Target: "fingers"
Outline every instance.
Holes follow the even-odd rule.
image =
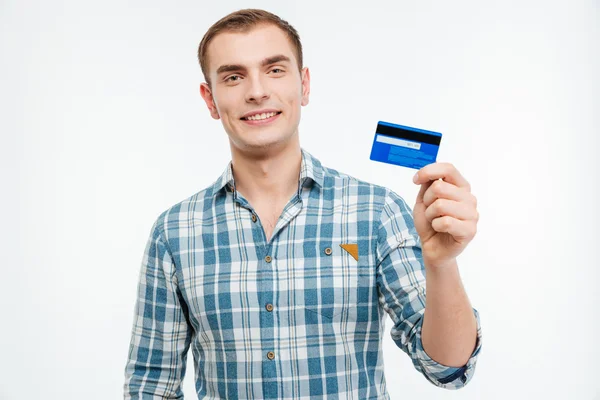
[[[436,162],[428,165],[420,169],[415,176],[414,181],[415,184],[421,184],[430,181],[441,179],[458,187],[463,188],[470,192],[471,188],[468,182],[452,164],[448,163],[440,163]]]
[[[471,192],[471,187],[469,183],[451,163],[434,163],[426,166],[417,172],[413,181],[421,186],[417,199],[417,203],[421,203],[425,210],[425,217],[435,232],[448,233],[457,241],[469,241],[475,236],[479,217],[477,209],[477,199]]]
[[[462,188],[441,180],[437,180],[432,182],[424,192],[423,197],[423,202],[426,207],[430,206],[436,199],[444,199],[453,200],[459,202],[463,202],[468,204],[475,208],[477,207],[477,200],[474,195]]]
[[[439,217],[446,216],[465,221],[470,220],[478,221],[479,217],[479,214],[476,209],[469,204],[453,200],[443,199],[437,199],[425,209],[425,218],[430,222]]]
[[[473,239],[476,234],[477,228],[477,224],[472,221],[463,221],[447,216],[436,218],[432,221],[432,228],[437,232],[450,234],[456,241],[469,241]]]

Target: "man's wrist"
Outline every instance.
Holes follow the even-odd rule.
[[[437,274],[446,275],[455,273],[458,269],[457,259],[446,260],[444,261],[431,261],[424,257],[424,262],[425,268],[428,274]]]

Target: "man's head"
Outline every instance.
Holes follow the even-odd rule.
[[[213,118],[221,120],[233,146],[241,150],[249,150],[287,143],[291,140],[297,140],[297,130],[300,119],[300,107],[308,104],[310,76],[307,68],[302,68],[302,49],[297,31],[285,21],[267,11],[250,9],[237,11],[226,16],[217,22],[207,31],[198,48],[198,57],[206,82],[200,85],[200,92],[208,107]]]

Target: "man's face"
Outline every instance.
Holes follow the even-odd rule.
[[[211,87],[202,82],[200,92],[208,107],[213,118],[221,120],[233,146],[241,150],[250,150],[284,144],[297,135],[302,106],[308,105],[310,76],[308,69],[298,70],[294,49],[283,31],[274,25],[260,25],[245,33],[223,32],[214,37],[207,50]]]

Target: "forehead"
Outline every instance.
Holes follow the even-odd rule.
[[[211,74],[221,65],[228,64],[240,64],[250,66],[259,65],[264,58],[279,54],[288,56],[293,63],[297,62],[294,49],[286,34],[279,27],[272,25],[260,25],[247,32],[242,33],[236,32],[223,32],[215,36],[207,48],[207,53]]]

